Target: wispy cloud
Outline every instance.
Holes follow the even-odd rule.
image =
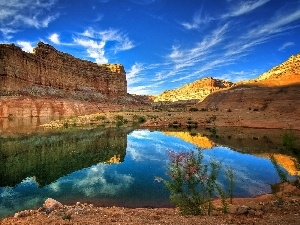
[[[11,38],[11,34],[18,32],[18,31],[28,27],[34,27],[38,29],[41,28],[46,27],[53,21],[59,17],[59,13],[51,13],[50,9],[51,10],[55,4],[56,4],[57,0],[42,1],[38,0],[30,0],[26,1],[12,0],[9,1],[5,0],[0,0],[0,30],[5,38]]]
[[[297,25],[290,25],[300,19],[300,10],[295,8],[291,11],[286,11],[278,13],[274,12],[274,16],[267,21],[244,24],[244,35],[235,35],[230,32],[235,30],[234,26],[239,22],[238,18],[233,18],[251,12],[269,2],[271,0],[259,0],[255,1],[248,1],[240,3],[232,8],[229,13],[223,15],[223,20],[219,21],[225,25],[211,31],[211,33],[206,32],[204,37],[197,44],[192,47],[186,48],[180,45],[173,45],[171,50],[166,59],[171,65],[168,73],[158,72],[156,78],[159,80],[169,79],[169,82],[186,82],[196,77],[205,76],[209,74],[215,77],[214,71],[222,67],[237,63],[240,59],[250,54],[258,46],[270,41],[280,35],[285,35]],[[228,74],[227,79],[234,81],[238,81],[242,77],[246,77],[246,75],[232,73]],[[292,43],[286,43],[279,48],[282,50],[294,44]],[[194,22],[198,21],[194,16]],[[195,23],[196,25],[201,23]]]
[[[181,72],[185,71],[185,69],[193,67],[207,59],[206,57],[210,57],[211,54],[218,49],[217,47],[225,40],[226,34],[228,31],[229,24],[226,23],[222,26],[217,28],[210,33],[203,37],[203,39],[198,42],[194,47],[190,48],[181,48],[181,46],[172,46],[172,52],[167,56],[167,60],[173,65],[172,71],[167,74],[163,75],[159,74],[160,79],[166,79],[177,74]]]
[[[271,0],[250,0],[246,1],[241,1],[231,6],[229,12],[223,14],[216,17],[209,16],[207,15],[203,15],[203,8],[197,12],[195,14],[192,20],[192,22],[180,22],[180,23],[185,29],[189,30],[196,29],[196,30],[201,28],[202,26],[206,26],[211,22],[227,19],[231,18],[232,17],[236,17],[249,13],[262,6],[269,2]]]
[[[293,42],[287,42],[285,43],[277,49],[279,50],[277,51],[283,51],[287,48],[295,45],[295,43]]]
[[[285,15],[279,15],[272,18],[264,24],[260,25],[257,26],[249,30],[244,37],[245,39],[249,39],[249,38],[253,39],[260,38],[263,43],[265,41],[272,37],[272,35],[280,34],[289,30],[293,28],[293,26],[288,26],[288,23],[289,24],[300,19],[300,10],[296,8],[296,10]]]
[[[128,86],[130,86],[141,81],[141,78],[139,76],[141,75],[141,71],[145,70],[144,69],[143,64],[139,63],[135,63],[131,68],[126,75],[127,81]]]
[[[201,25],[205,26],[208,23],[214,20],[212,17],[209,17],[206,15],[203,16],[203,10],[201,7],[201,10],[195,13],[194,18],[193,16],[192,22],[182,22],[180,23],[184,28],[188,30],[197,29],[201,28]]]
[[[224,18],[240,16],[244,14],[246,14],[262,6],[271,0],[249,0],[247,1],[239,1],[235,6],[234,4],[230,11],[230,12],[225,14],[222,16],[220,17]]]
[[[135,46],[131,40],[129,39],[127,35],[115,29],[111,29],[103,30],[98,31],[92,28],[87,28],[84,32],[73,38],[74,43],[85,48],[87,53],[90,58],[94,59],[97,63],[101,64],[109,62],[106,52],[112,52],[116,54],[121,51],[125,51],[134,48]],[[111,47],[107,47],[107,42],[110,42]]]

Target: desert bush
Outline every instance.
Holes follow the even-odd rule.
[[[133,116],[133,122],[136,123],[140,124],[146,122],[146,118],[142,116],[134,115]]]
[[[178,121],[174,121],[167,126],[175,128],[181,127],[181,123],[178,122]]]
[[[100,120],[106,120],[106,116],[102,115],[98,115],[98,117],[97,115],[95,119],[99,121]]]
[[[216,115],[212,115],[212,116],[206,119],[206,123],[210,123],[215,122],[217,118]]]
[[[211,214],[213,207],[213,198],[217,195],[222,197],[223,208],[227,207],[226,193],[217,182],[217,180],[221,167],[220,163],[212,160],[207,164],[203,164],[203,155],[201,149],[196,152],[195,151],[175,153],[174,151],[170,151],[169,158],[170,160],[168,170],[169,180],[165,180],[160,178],[156,180],[162,181],[166,187],[170,192],[170,199],[180,210],[184,215],[198,215]],[[232,183],[229,185],[230,195],[232,195],[233,181],[233,173],[229,173]]]
[[[124,117],[120,115],[116,115],[114,118],[116,122],[116,127],[119,127],[129,122],[128,121],[128,120],[124,118]]]
[[[187,125],[188,130],[189,129],[193,128],[197,128],[198,126],[198,122],[196,121],[194,121],[190,118],[188,118]]]
[[[198,108],[194,107],[192,107],[188,110],[191,112],[199,111],[198,110]]]

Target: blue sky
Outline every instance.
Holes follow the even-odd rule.
[[[51,45],[60,51],[69,53],[79,58],[99,63],[118,63],[123,64],[127,73],[128,92],[135,94],[158,94],[168,89],[173,89],[202,78],[210,76],[235,82],[240,80],[255,78],[264,72],[284,61],[291,55],[300,53],[300,0],[152,0],[8,0],[0,0],[0,43],[14,43],[26,51],[31,52],[38,42],[42,41]]]

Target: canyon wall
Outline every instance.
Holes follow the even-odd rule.
[[[18,47],[13,44],[0,44],[0,96],[32,95],[40,97],[41,95],[48,96],[53,96],[65,98],[80,99],[99,101],[107,100],[127,95],[127,89],[126,74],[122,65],[118,64],[105,64],[101,65],[76,58],[68,54],[57,51],[56,49],[49,45],[39,42],[33,54],[24,52]]]

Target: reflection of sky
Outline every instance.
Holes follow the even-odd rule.
[[[159,131],[137,130],[132,132],[128,135],[126,156],[124,162],[120,164],[98,164],[72,173],[60,178],[47,186],[40,188],[33,178],[27,178],[15,187],[6,187],[0,188],[0,217],[26,208],[39,207],[46,198],[51,197],[61,201],[68,200],[75,202],[79,199],[84,199],[90,202],[94,201],[98,203],[103,199],[110,199],[114,201],[120,200],[126,204],[134,203],[138,203],[142,206],[154,206],[159,203],[168,202],[168,194],[162,183],[158,183],[154,181],[154,176],[166,177],[166,168],[168,160],[168,154],[169,150],[178,151],[186,151],[197,148],[193,144],[185,142],[179,138],[165,135]],[[235,176],[235,194],[238,196],[251,196],[271,191],[268,184],[279,181],[272,164],[268,159],[256,157],[252,155],[239,153],[224,147],[214,147],[215,148],[203,152],[204,156],[204,162],[208,162],[213,159],[221,162],[222,168],[230,168],[234,170]],[[224,183],[224,174],[222,173],[219,180],[220,183]]]

